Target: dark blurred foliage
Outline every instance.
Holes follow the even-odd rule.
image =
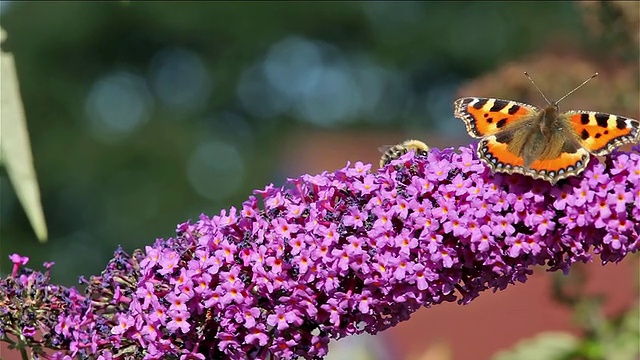
[[[300,174],[286,174],[278,151],[302,129],[340,131],[412,133],[423,130],[443,136],[464,135],[464,125],[452,118],[452,102],[464,81],[514,62],[559,54],[605,65],[610,51],[601,44],[593,54],[595,25],[587,25],[584,5],[566,2],[330,2],[326,3],[168,2],[3,2],[1,21],[9,36],[2,48],[14,52],[50,236],[48,244],[38,244],[3,172],[1,180],[1,234],[0,263],[4,272],[8,270],[7,255],[16,252],[32,257],[31,266],[54,260],[53,282],[72,284],[78,275],[99,273],[119,243],[128,251],[152,243],[156,237],[172,237],[176,223],[238,205],[256,189]],[[624,43],[615,45],[616,60],[607,60],[616,67],[574,66],[574,60],[528,68],[534,77],[545,70],[538,84],[554,98],[596,71],[618,77],[629,58]],[[512,72],[484,80],[506,96],[517,98],[532,91],[521,74]],[[543,79],[569,71],[576,76],[555,86]],[[637,93],[637,81],[615,83]],[[519,92],[503,84],[513,80],[526,89]],[[597,17],[593,20],[605,27],[613,26]],[[345,154],[344,161],[358,161]],[[588,11],[603,12],[593,5]]]
[[[485,75],[462,87],[459,91],[460,95],[469,95],[516,99],[542,107],[547,104],[536,89],[523,74],[524,70],[528,72],[550,101],[557,100],[589,77],[593,73],[598,72],[599,76],[561,102],[559,106],[561,111],[572,110],[591,110],[617,114],[634,118],[638,116],[640,102],[638,65],[631,63],[621,63],[614,66],[607,66],[596,59],[590,59],[578,54],[569,54],[559,55],[554,53],[541,55],[524,62],[507,64],[498,70]]]
[[[637,63],[640,50],[638,46],[640,43],[640,7],[638,3],[634,1],[621,1],[590,1],[580,2],[579,6],[583,8],[583,15],[587,31],[592,37],[595,51],[605,54],[609,57],[620,58],[626,60],[631,63]]]
[[[637,118],[640,111],[640,69],[638,65],[640,33],[640,7],[637,2],[617,1],[591,1],[579,3],[586,28],[587,37],[582,48],[576,44],[566,45],[544,49],[522,61],[509,63],[469,83],[457,92],[461,95],[487,96],[517,99],[521,101],[544,106],[544,101],[528,79],[522,75],[525,70],[533,77],[537,84],[550,100],[558,99],[595,72],[600,73],[598,78],[562,102],[560,108],[565,110],[572,109],[592,110],[612,113]]]

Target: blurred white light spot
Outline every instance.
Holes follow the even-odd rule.
[[[320,126],[331,126],[337,123],[353,120],[358,113],[361,103],[361,99],[360,94],[353,78],[349,72],[347,67],[341,66],[339,67],[325,67],[312,70],[309,76],[315,76],[318,78],[311,87],[305,89],[302,101],[297,108],[297,112],[302,119]]]
[[[112,141],[117,140],[131,133],[139,126],[148,120],[149,115],[152,104],[152,100],[145,82],[144,78],[126,71],[117,71],[106,75],[99,79],[92,85],[85,103],[85,110],[89,119],[90,129],[94,136],[104,141]]]
[[[410,101],[412,94],[408,87],[407,82],[400,72],[377,65],[365,57],[355,60],[351,67],[355,77],[360,95],[362,97],[361,104],[362,109],[360,115],[364,121],[381,123],[394,121],[400,116],[404,109],[407,101]]]
[[[210,95],[213,84],[212,78],[202,61],[200,56],[192,51],[182,48],[169,48],[161,51],[155,55],[151,62],[150,69],[150,78],[153,89],[162,102],[171,107],[183,110],[194,110],[206,103],[206,101]]]
[[[276,93],[280,97],[287,103],[295,115],[302,120],[321,126],[332,126],[342,122],[353,120],[358,116],[362,103],[362,98],[351,68],[338,49],[326,44],[294,36],[290,36],[280,41],[272,46],[262,65],[264,69],[264,76]]]
[[[246,69],[241,76],[238,87],[238,97],[248,113],[257,117],[270,118],[286,113],[301,121],[324,127],[330,127],[349,122],[360,120],[375,122],[391,121],[397,117],[404,109],[409,93],[406,82],[399,73],[376,65],[364,55],[347,57],[340,49],[332,45],[295,36],[289,36],[272,45],[263,62]]]
[[[197,193],[206,198],[213,200],[222,200],[227,199],[232,196],[237,192],[244,182],[245,174],[245,163],[237,149],[233,145],[222,142],[211,142],[200,144],[188,160],[187,169],[187,177],[191,185]]]
[[[316,71],[323,66],[321,55],[321,51],[315,43],[293,36],[280,41],[272,46],[263,64],[265,73],[267,79],[274,88],[289,99],[294,100],[316,83],[320,74]]]

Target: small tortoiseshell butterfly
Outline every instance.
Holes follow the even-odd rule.
[[[477,150],[478,157],[490,166],[492,171],[521,174],[548,181],[553,184],[562,179],[580,174],[586,167],[590,159],[590,154],[604,156],[623,144],[640,142],[640,124],[637,120],[615,115],[590,111],[570,111],[559,113],[558,103],[599,74],[596,73],[577,87],[555,102],[550,102],[533,81],[529,75],[525,73],[548,104],[543,110],[535,106],[514,101],[491,98],[465,97],[455,101],[455,117],[462,119],[470,136],[480,139]]]

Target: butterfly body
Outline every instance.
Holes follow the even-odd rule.
[[[523,166],[526,170],[535,160],[544,160],[555,159],[563,152],[574,152],[580,147],[575,132],[571,129],[570,125],[565,119],[558,117],[558,112],[556,106],[551,106],[518,121],[508,124],[501,131],[496,134],[496,141],[508,144],[507,149],[512,153],[517,155],[523,159]]]
[[[562,179],[579,174],[585,169],[590,159],[590,154],[601,155],[607,154],[621,144],[640,142],[640,123],[636,120],[615,115],[588,111],[575,111],[559,112],[557,102],[549,103],[548,107],[542,109],[532,105],[502,99],[470,97],[455,100],[455,116],[464,121],[468,132],[472,137],[480,138],[477,151],[479,158],[489,165],[492,171],[521,174],[548,181],[553,184]]]

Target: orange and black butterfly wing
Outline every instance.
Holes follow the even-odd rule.
[[[616,115],[609,114],[590,111],[568,111],[559,115],[563,121],[568,121],[571,127],[576,133],[583,147],[590,152],[596,155],[605,155],[609,153],[619,146],[626,144],[640,143],[640,122],[637,120]]]
[[[470,136],[477,138],[481,138],[496,134],[507,126],[511,125],[530,118],[538,113],[542,110],[534,106],[514,101],[491,98],[467,97],[458,99],[454,103],[454,116],[464,121],[467,130]]]
[[[577,149],[573,148],[572,151],[561,152],[556,158],[550,159],[538,159],[534,161],[527,167],[524,166],[524,159],[509,150],[509,144],[498,140],[494,134],[481,140],[478,146],[478,156],[486,162],[493,171],[503,172],[511,174],[517,173],[544,180],[554,184],[559,180],[571,176],[580,174],[586,167],[589,161],[590,154],[586,149],[581,147]]]

